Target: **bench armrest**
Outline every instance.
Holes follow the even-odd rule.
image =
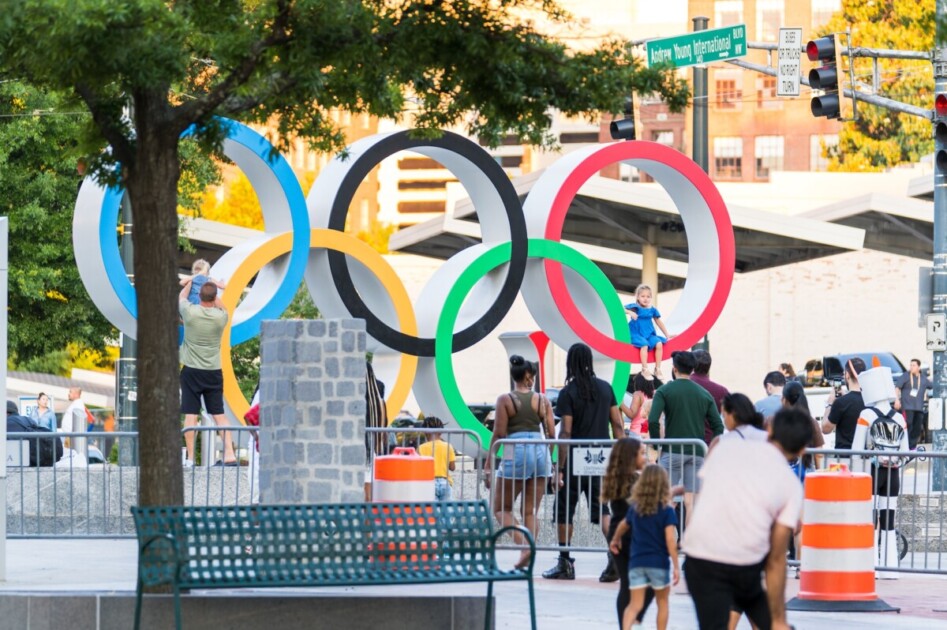
[[[500,536],[512,531],[517,531],[523,535],[526,539],[530,549],[530,557],[527,574],[532,575],[536,555],[535,542],[530,531],[524,527],[516,525],[517,526],[506,526],[496,531],[491,538],[494,548]]]
[[[178,554],[176,539],[173,534],[169,533],[152,536],[142,542],[139,548],[139,570],[138,568],[139,579],[144,585],[143,570],[141,560],[150,546],[155,543],[164,542],[168,542],[171,546],[171,551],[173,559],[174,570],[172,576],[171,583],[177,582],[181,563]],[[150,581],[147,583],[149,586],[166,583],[165,580],[154,582]],[[160,577],[161,573],[159,570],[158,574]]]

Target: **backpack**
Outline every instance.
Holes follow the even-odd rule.
[[[866,449],[884,452],[901,452],[902,440],[906,434],[903,427],[894,417],[897,412],[892,407],[886,415],[874,407],[866,407],[876,414],[876,418],[869,426]],[[902,456],[879,456],[874,459],[875,463],[881,466],[898,468],[907,460]]]
[[[63,447],[61,439],[44,427],[40,427],[24,416],[10,415],[7,419],[7,431],[21,433],[37,433],[36,438],[27,438],[29,446],[30,467],[42,466],[47,467],[53,466],[63,455]]]

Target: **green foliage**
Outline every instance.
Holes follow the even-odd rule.
[[[915,162],[934,150],[930,122],[919,117],[890,111],[884,108],[858,102],[858,121],[842,124],[838,147],[828,152],[830,170],[847,171],[878,171],[906,162]],[[874,48],[925,51],[933,48],[935,15],[933,1],[917,2],[910,0],[843,0],[841,9],[823,29],[824,33],[840,32],[852,28],[852,46]],[[931,64],[927,61],[896,60],[884,59],[879,61],[881,80],[880,95],[923,108],[933,107],[933,81]],[[856,82],[870,88],[873,71],[871,59],[859,58],[854,63]]]
[[[80,126],[90,117],[73,103],[53,92],[31,88],[18,81],[0,82],[0,214],[9,218],[9,354],[18,368],[61,373],[68,354],[64,350],[69,342],[104,351],[106,340],[114,331],[92,304],[80,280],[73,253],[72,216],[80,176],[77,171],[77,146]]]

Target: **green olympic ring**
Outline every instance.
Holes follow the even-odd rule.
[[[479,280],[501,265],[509,262],[511,254],[511,242],[499,244],[480,255],[462,272],[449,292],[437,323],[434,356],[436,374],[445,403],[459,426],[477,433],[483,444],[489,444],[492,433],[479,422],[467,406],[459,389],[452,365],[452,346],[454,325],[466,297]],[[554,260],[569,267],[585,280],[598,294],[606,308],[616,340],[627,343],[631,340],[623,306],[615,289],[602,270],[578,251],[557,241],[542,239],[528,239],[528,258]],[[631,369],[630,362],[616,360],[611,384],[617,400],[621,399],[626,388]]]

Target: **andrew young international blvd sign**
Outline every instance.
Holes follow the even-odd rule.
[[[721,60],[744,56],[746,55],[746,31],[744,24],[694,32],[669,38],[653,40],[646,43],[646,54],[649,67],[661,63],[668,63],[677,67],[684,67],[697,64],[705,64]]]

